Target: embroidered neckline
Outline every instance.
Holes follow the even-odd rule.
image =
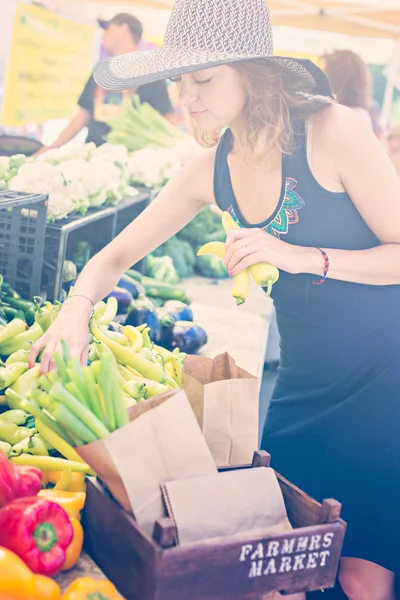
[[[289,227],[298,223],[299,221],[299,211],[306,206],[306,204],[302,197],[295,191],[295,189],[298,183],[296,179],[292,178],[286,178],[284,197],[280,208],[271,218],[270,222],[263,226],[262,229],[268,233],[278,238],[282,235],[286,235],[289,231]],[[238,225],[243,226],[236,214],[234,207],[231,205],[228,210],[232,217]],[[256,225],[252,227],[258,227]]]

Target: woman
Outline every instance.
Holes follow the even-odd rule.
[[[400,438],[398,434],[400,374],[400,182],[379,142],[350,110],[329,102],[330,87],[325,75],[312,62],[272,57],[271,22],[265,0],[178,0],[173,10],[163,48],[149,53],[124,55],[100,64],[95,73],[97,83],[111,89],[133,87],[168,76],[176,82],[182,102],[187,108],[200,140],[211,147],[170,182],[147,210],[86,266],[54,325],[34,347],[30,357],[32,364],[43,347],[42,371],[52,368],[52,355],[64,338],[75,355],[86,361],[88,342],[88,324],[93,304],[106,296],[126,269],[176,233],[208,204],[229,211],[242,227],[230,233],[227,242],[226,264],[231,276],[259,261],[272,262],[282,272],[273,292],[281,338],[281,360],[278,381],[265,428],[263,446],[273,454],[274,467],[316,498],[333,497],[344,503],[344,517],[349,523],[341,571],[341,583],[350,600],[394,600],[393,583],[400,547]],[[216,146],[224,126],[229,126]]]
[[[325,72],[328,76],[330,81],[338,103],[353,109],[368,126],[373,128],[372,118],[370,112],[373,103],[372,88],[372,78],[368,66],[360,56],[354,52],[349,50],[339,50],[323,56],[323,67]]]

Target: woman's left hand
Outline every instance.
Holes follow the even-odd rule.
[[[234,229],[230,231],[227,237],[226,248],[225,265],[230,275],[233,276],[247,268],[255,264],[262,262],[270,263],[280,269],[289,273],[294,274],[301,272],[300,265],[302,253],[307,249],[286,243],[260,229],[253,228],[247,229],[243,228],[241,229]]]

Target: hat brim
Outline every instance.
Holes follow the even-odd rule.
[[[110,24],[110,20],[98,19],[97,22],[101,29],[102,28],[103,30],[107,30]]]
[[[246,60],[263,59],[280,65],[294,76],[304,80],[307,88],[315,94],[333,97],[329,81],[325,73],[312,61],[305,59],[294,59],[290,57],[278,56],[258,56],[242,54],[222,53],[194,50],[180,50],[164,46],[156,50],[134,52],[113,57],[100,62],[94,69],[94,77],[97,84],[104,89],[120,91],[139,87],[153,82],[212,67]]]

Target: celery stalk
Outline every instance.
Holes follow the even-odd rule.
[[[105,359],[111,355],[106,354],[102,354],[100,361],[101,366],[100,373],[100,378],[99,385],[101,390],[103,401],[106,418],[107,423],[110,431],[114,431],[117,427],[116,420],[116,416],[114,412],[113,400],[112,398],[113,392],[112,387],[112,383],[109,377],[109,368],[108,370],[109,360],[112,358]],[[106,359],[106,362],[103,361]]]
[[[85,443],[92,443],[98,440],[98,438],[73,412],[69,410],[65,404],[59,403],[52,411],[53,416],[60,422],[62,426],[66,428],[68,432],[70,432],[74,438],[74,442],[76,445],[75,437],[78,438]]]
[[[72,441],[65,432],[59,424],[44,411],[42,411],[38,404],[34,401],[23,400],[21,403],[21,407],[28,413],[32,415],[40,420],[49,428],[71,445],[72,445]]]
[[[124,402],[122,396],[118,380],[118,373],[114,358],[110,355],[104,354],[101,358],[102,371],[104,371],[103,379],[107,379],[113,408],[113,413],[115,416],[115,421],[116,429],[123,427],[129,423],[128,413]]]
[[[90,398],[90,407],[92,411],[100,421],[104,423],[105,417],[102,408],[100,398],[97,391],[95,377],[93,371],[91,367],[86,367],[83,369],[83,373],[87,390]]]
[[[86,427],[92,431],[95,436],[100,439],[108,436],[110,432],[98,418],[85,406],[60,384],[56,384],[52,389],[51,395],[53,399],[61,403],[79,419],[81,420]]]

